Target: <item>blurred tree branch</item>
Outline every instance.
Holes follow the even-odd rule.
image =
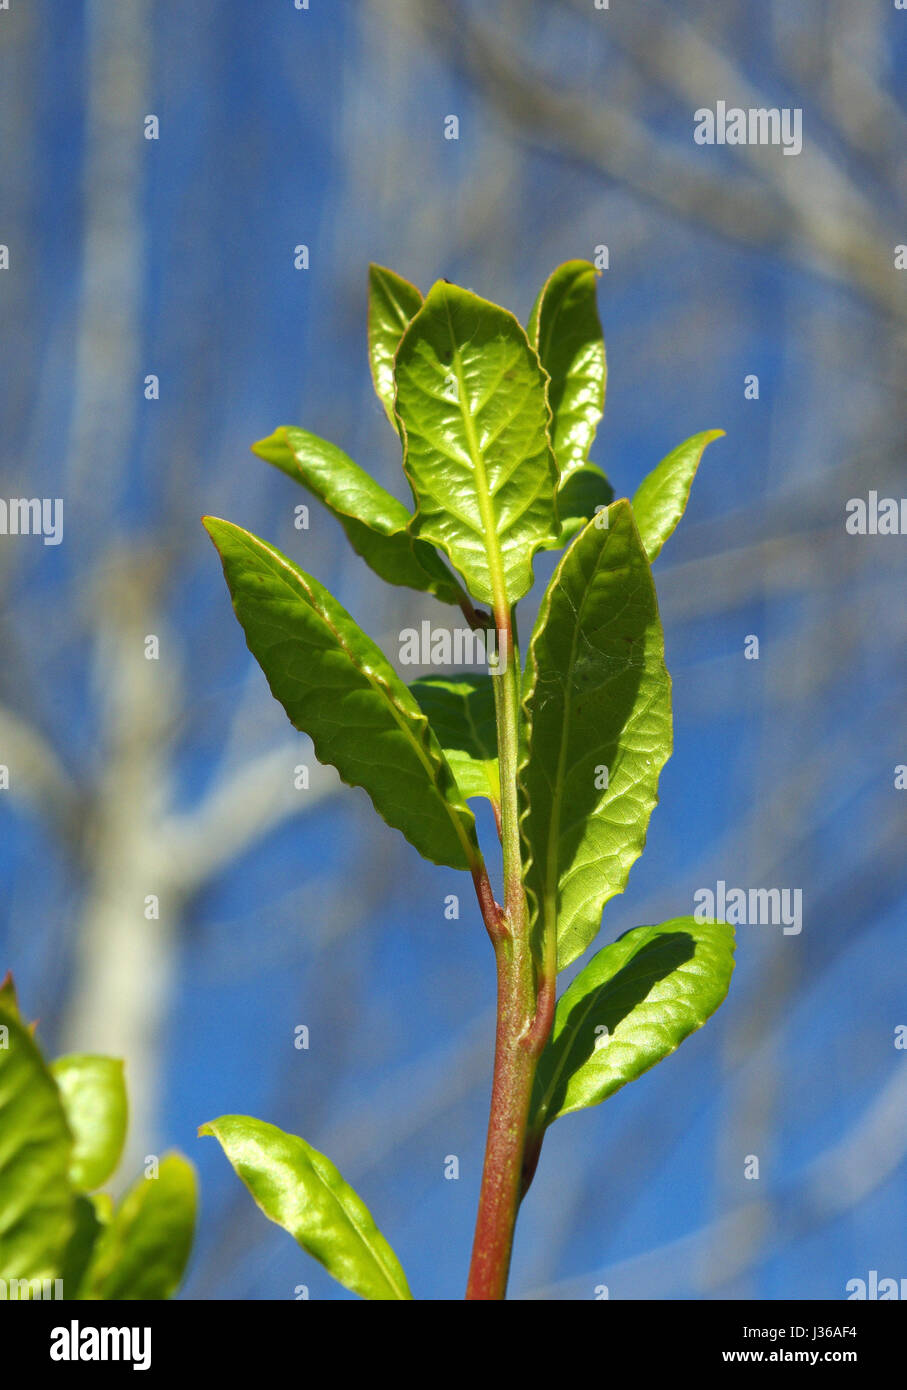
[[[170,863],[172,880],[184,896],[196,893],[278,825],[297,814],[306,814],[339,788],[334,770],[316,763],[304,741],[288,741],[278,747],[248,759],[245,764],[232,771],[223,773],[202,801],[187,814],[177,812],[164,820],[159,830],[164,856]],[[294,768],[301,763],[303,751],[310,757],[308,789],[294,789]]]
[[[729,1212],[673,1242],[655,1247],[626,1261],[532,1291],[526,1297],[535,1300],[589,1299],[595,1286],[604,1283],[622,1298],[666,1299],[683,1290],[689,1277],[701,1293],[714,1296],[741,1276],[745,1270],[782,1246],[843,1215],[883,1184],[899,1168],[907,1154],[907,1073],[898,1066],[869,1104],[860,1119],[842,1138],[819,1153],[798,1175],[768,1195],[739,1204]]]
[[[0,761],[10,768],[10,793],[14,800],[18,798],[31,807],[44,819],[52,833],[58,837],[63,848],[72,856],[77,849],[84,808],[78,786],[70,776],[51,743],[34,724],[8,707],[0,706]]]
[[[519,34],[474,18],[470,5],[442,0],[408,0],[412,19],[422,19],[427,35],[478,87],[486,101],[509,118],[522,138],[554,148],[681,217],[729,239],[760,250],[777,252],[860,291],[882,315],[903,321],[907,311],[894,293],[894,235],[886,233],[872,205],[820,143],[815,132],[808,132],[802,153],[793,159],[781,158],[778,150],[756,145],[733,146],[738,164],[750,164],[754,174],[707,171],[711,160],[697,159],[676,142],[668,144],[637,115],[597,91],[557,88],[518,46]],[[590,22],[602,20],[601,37],[617,41],[648,76],[690,108],[685,128],[692,132],[692,111],[717,93],[742,106],[772,106],[734,63],[695,28],[659,3],[595,12],[573,0],[565,2]]]

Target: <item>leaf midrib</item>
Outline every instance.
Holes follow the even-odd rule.
[[[373,1244],[368,1231],[363,1227],[338,1193],[322,1175],[314,1158],[313,1151],[303,1154],[312,1172],[321,1186],[340,1210],[347,1222],[363,1243],[390,1288],[400,1297],[401,1292],[392,1276],[393,1270],[388,1268],[385,1262],[385,1252],[377,1250]],[[353,1191],[335,1168],[344,1189]],[[406,1298],[410,1293],[404,1277],[405,1292],[401,1298]],[[381,1233],[371,1218],[372,1226],[379,1237]],[[394,1257],[400,1272],[404,1272]]]
[[[564,1050],[559,1064],[555,1069],[549,1084],[538,1107],[540,1113],[545,1116],[557,1083],[565,1068],[568,1060],[572,1054],[583,1024],[604,990],[612,983],[617,973],[624,969],[628,960],[637,955],[651,937],[651,931],[639,938],[629,958],[624,954],[606,979],[586,995],[586,1007],[582,1010],[577,1024],[573,1026],[571,1014],[571,1034],[569,1042]]]
[[[379,277],[381,281],[389,302],[396,313],[401,327],[405,330],[411,320],[406,315],[397,296],[396,289],[386,277],[383,271],[379,271]]]
[[[502,559],[483,453],[478,441],[472,416],[467,407],[467,388],[461,355],[454,329],[449,298],[445,297],[445,311],[453,353],[452,366],[457,382],[457,403],[475,476],[477,494],[484,532],[484,549],[488,561],[496,618],[502,623],[508,612],[507,598]]]
[[[553,920],[555,937],[557,943],[557,859],[563,791],[564,772],[571,721],[572,704],[568,695],[570,678],[574,672],[578,637],[589,594],[607,549],[609,533],[599,551],[591,574],[586,584],[573,627],[569,659],[564,681],[564,710],[556,776],[552,798],[552,810],[549,825],[549,837],[545,870],[544,908],[546,923]],[[545,617],[545,628],[550,617],[554,594],[559,578],[559,573],[552,582],[551,591],[552,599],[549,603]],[[572,552],[568,551],[558,569],[564,569]]]

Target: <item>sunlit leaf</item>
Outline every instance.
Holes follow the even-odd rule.
[[[596,301],[596,286],[599,273],[589,261],[573,260],[560,265],[548,279],[540,292],[533,309],[528,328],[529,337],[549,378],[548,397],[553,417],[552,442],[561,480],[585,463],[604,409],[607,373],[605,349]]]
[[[372,263],[369,268],[368,328],[369,361],[375,389],[395,430],[397,423],[394,413],[394,358],[402,335],[423,302],[421,292],[411,283],[387,268]]]
[[[430,592],[444,602],[458,603],[463,590],[433,547],[414,538],[407,529],[411,518],[409,511],[340,449],[310,433],[295,427],[282,427],[252,446],[254,452],[302,485],[328,509],[341,524],[353,548],[380,577],[389,583]]]
[[[181,1282],[192,1246],[197,1208],[197,1182],[194,1167],[179,1153],[169,1153],[161,1159],[155,1176],[143,1176],[136,1182],[116,1208],[109,1223],[98,1238],[93,1257],[84,1280],[82,1297],[111,1300],[164,1300],[173,1297]]]
[[[368,1300],[408,1300],[412,1297],[401,1265],[364,1203],[328,1159],[300,1138],[269,1124],[246,1116],[225,1115],[200,1127],[199,1134],[216,1137],[233,1167],[265,1215],[286,1230],[344,1286]]]
[[[127,1131],[128,1106],[122,1061],[109,1057],[86,1054],[72,1054],[58,1059],[51,1064],[51,1071],[57,1083],[74,1142],[70,1165],[70,1178],[74,1186],[84,1191],[90,1191],[100,1186],[112,1175],[120,1159]]]
[[[552,1035],[540,1061],[533,1092],[531,1129],[538,1132],[559,1116],[599,1103],[673,1052],[687,1036],[703,1025],[725,998],[734,966],[734,932],[730,926],[681,917],[658,925],[635,928],[595,954],[558,1002]]]
[[[620,500],[590,522],[565,553],[544,596],[528,652],[524,707],[527,723],[527,749],[520,770],[521,824],[527,856],[525,880],[534,922],[546,935],[556,930],[559,969],[565,967],[585,950],[598,932],[603,907],[611,897],[623,891],[630,869],[644,847],[648,820],[656,802],[658,777],[671,752],[670,680],[664,664],[662,632],[650,568],[626,500]]]
[[[725,435],[723,430],[712,430],[695,435],[674,449],[648,474],[635,493],[632,504],[637,525],[650,561],[654,561],[666,541],[674,531],[685,510],[694,478],[705,449],[710,442]]]
[[[531,588],[533,553],[560,534],[554,498],[558,477],[547,434],[549,414],[545,396],[545,378],[523,329],[510,313],[467,291],[446,283],[435,284],[404,335],[396,356],[396,413],[403,426],[404,463],[417,503],[412,533],[444,549],[476,599],[506,610]]]
[[[64,1254],[74,1226],[73,1197],[68,1174],[73,1143],[57,1087],[41,1056],[34,1038],[16,1013],[9,1009],[9,992],[0,1007],[0,1278],[7,1280],[57,1277],[61,1273]]]
[[[204,522],[220,554],[234,607],[250,648],[294,726],[310,735],[319,761],[332,764],[346,783],[364,788],[387,823],[400,830],[425,858],[456,868],[469,869],[479,858],[473,814],[463,802],[451,771],[420,707],[379,649],[321,584],[263,541],[228,522],[207,518]]]

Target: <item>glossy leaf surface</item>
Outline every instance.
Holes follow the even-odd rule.
[[[340,449],[303,429],[285,426],[252,446],[255,453],[301,484],[326,507],[341,524],[353,548],[380,577],[389,583],[434,593],[442,601],[457,603],[462,589],[433,547],[414,538],[407,529],[411,518],[409,511]]]
[[[686,1037],[703,1025],[725,999],[734,965],[734,929],[721,923],[698,923],[691,917],[680,917],[660,925],[635,928],[595,954],[558,1002],[551,1038],[539,1064],[532,1101],[532,1128],[537,1132],[559,1116],[597,1104],[673,1052]]]
[[[6,1280],[56,1277],[61,1273],[64,1254],[73,1229],[73,1193],[68,1179],[72,1140],[57,1087],[30,1032],[12,1007],[13,997],[9,988],[0,1009],[0,1278]]]
[[[724,430],[712,430],[695,435],[674,449],[641,483],[633,498],[633,509],[639,531],[650,560],[654,561],[681,519],[688,501],[693,480],[705,449],[710,442],[723,436]]]
[[[368,1300],[409,1300],[412,1296],[397,1257],[377,1227],[370,1211],[329,1160],[299,1137],[247,1116],[227,1115],[202,1126],[199,1134],[216,1137],[236,1172],[266,1216],[286,1230],[344,1286]]]
[[[116,1169],[125,1141],[128,1119],[128,1107],[122,1060],[87,1054],[71,1054],[52,1062],[51,1071],[57,1083],[74,1142],[70,1165],[70,1178],[74,1186],[83,1191],[90,1191],[102,1185]]]
[[[193,1166],[179,1153],[169,1153],[160,1160],[157,1176],[141,1177],[127,1193],[98,1238],[94,1254],[84,1280],[83,1296],[88,1298],[120,1300],[171,1299],[181,1283],[192,1246],[197,1208],[197,1182]]]
[[[461,798],[452,773],[421,709],[382,653],[324,587],[271,546],[231,523],[209,518],[204,522],[221,556],[234,607],[249,647],[294,726],[310,735],[319,761],[332,764],[346,783],[364,788],[387,823],[400,830],[425,858],[456,868],[468,868],[478,855],[473,815]]]
[[[552,442],[561,480],[585,463],[604,409],[607,373],[605,349],[596,298],[597,271],[590,262],[574,259],[558,267],[545,283],[536,301],[529,323],[529,336],[550,379],[548,397],[553,417]]]
[[[434,286],[404,335],[396,359],[396,413],[403,426],[404,464],[418,506],[410,530],[445,550],[477,600],[507,609],[531,588],[533,553],[559,534],[554,498],[558,477],[547,434],[548,417],[544,376],[523,329],[510,313],[456,286],[440,283]]]
[[[424,301],[421,292],[411,283],[387,268],[372,263],[369,268],[368,337],[370,367],[376,392],[383,404],[389,420],[396,431],[397,423],[394,413],[394,359],[401,337]]]
[[[597,935],[604,904],[624,889],[630,869],[644,848],[648,819],[657,800],[658,777],[672,749],[670,683],[664,662],[663,639],[651,571],[627,501],[621,499],[587,525],[564,554],[543,600],[527,657],[524,707],[527,723],[527,750],[520,768],[521,824],[527,855],[525,878],[534,920],[545,933],[556,930],[559,969],[576,959]]]
[[[413,682],[409,687],[426,715],[443,750],[464,798],[481,797],[500,803],[500,782],[498,764],[493,679],[487,672],[450,677],[426,677]]]

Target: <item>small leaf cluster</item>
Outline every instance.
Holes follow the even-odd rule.
[[[162,1156],[155,1178],[140,1178],[118,1202],[100,1188],[114,1177],[127,1135],[128,1102],[122,1061],[110,1057],[84,1053],[62,1056],[48,1066],[40,1052],[33,1030],[22,1018],[10,976],[0,986],[0,1277],[8,1298],[42,1297],[46,1281],[51,1281],[53,1296],[82,1300],[167,1300],[178,1290],[192,1246],[197,1204],[195,1168],[177,1152]]]
[[[534,559],[541,550],[563,551],[543,598],[518,677],[518,760],[513,769],[520,866],[533,954],[540,974],[572,966],[596,939],[605,905],[622,890],[644,847],[660,774],[672,748],[671,687],[651,566],[682,516],[703,452],[722,430],[698,433],[667,454],[628,500],[589,457],[606,401],[607,365],[592,264],[577,260],[559,266],[542,287],[525,329],[509,311],[443,280],[426,295],[385,267],[370,268],[368,342],[374,388],[401,445],[402,467],[414,498],[411,512],[339,448],[297,427],[283,426],[252,449],[308,491],[338,520],[357,555],[384,581],[424,592],[460,609],[472,626],[506,629],[516,646],[516,605],[532,588]],[[500,825],[504,795],[499,683],[490,673],[423,678],[407,686],[375,643],[318,580],[266,542],[228,521],[206,518],[246,641],[293,725],[311,737],[316,756],[369,795],[377,812],[429,861],[481,877],[486,869],[469,800],[487,798]],[[722,1003],[733,967],[732,929],[681,917],[633,929],[595,954],[561,996],[535,1078],[526,1152],[537,1154],[545,1128],[560,1116],[598,1103],[669,1054]],[[340,1282],[367,1298],[410,1298],[403,1271],[363,1204],[329,1161],[302,1140],[248,1117],[226,1116],[207,1125],[266,1215],[289,1230]]]

